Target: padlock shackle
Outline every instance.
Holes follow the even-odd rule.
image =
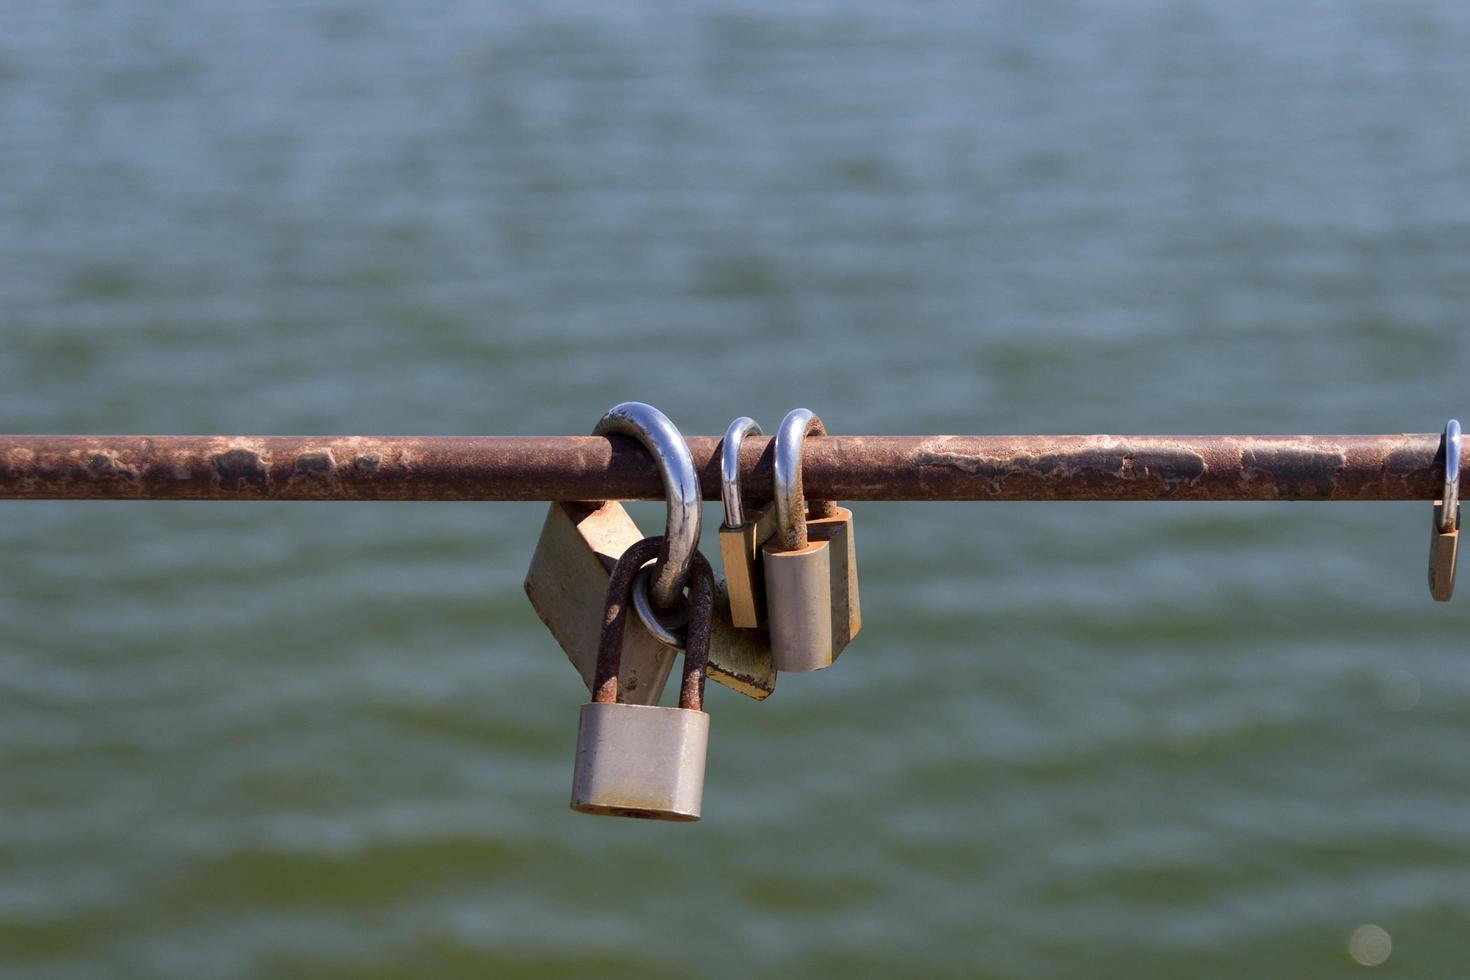
[[[835,502],[827,500],[804,501],[802,477],[802,452],[807,434],[825,437],[827,433],[819,417],[808,409],[798,408],[786,414],[774,439],[773,460],[773,497],[776,515],[776,534],[782,551],[804,550],[808,542],[806,522],[808,516],[814,519],[838,516]]]
[[[1444,454],[1444,486],[1442,496],[1442,508],[1440,514],[1440,531],[1447,533],[1458,529],[1460,508],[1461,427],[1457,419],[1449,419],[1443,434]]]
[[[599,643],[592,697],[593,703],[618,703],[620,699],[619,680],[623,640],[635,576],[645,564],[659,554],[664,543],[661,536],[652,536],[635,543],[618,559],[610,576]],[[714,573],[707,559],[696,551],[691,562],[690,586],[691,616],[685,648],[679,703],[680,709],[701,710],[713,617],[715,585]]]
[[[747,416],[742,416],[731,422],[721,441],[721,492],[724,515],[724,526],[731,529],[743,527],[744,519],[740,483],[740,452],[745,435],[763,435],[763,430],[755,420]]]
[[[599,436],[622,435],[637,439],[650,453],[661,475],[667,506],[666,527],[651,586],[651,596],[656,610],[667,611],[675,607],[688,583],[691,562],[699,543],[703,508],[701,488],[688,445],[680,432],[661,411],[645,403],[631,401],[618,404],[604,414],[592,433]]]
[[[678,706],[682,709],[701,711],[705,689],[708,659],[713,623],[716,579],[711,565],[703,555],[696,551],[691,574],[690,596],[692,609],[685,649]]]

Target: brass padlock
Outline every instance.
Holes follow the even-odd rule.
[[[756,629],[766,620],[761,548],[775,531],[775,509],[770,503],[748,512],[743,506],[740,487],[740,450],[744,437],[749,434],[761,434],[761,427],[750,417],[739,417],[727,428],[722,441],[721,472],[724,521],[719,530],[719,542],[731,625],[740,629]]]
[[[1460,425],[1457,420],[1450,419],[1444,432],[1444,489],[1440,499],[1434,502],[1428,575],[1428,582],[1431,595],[1436,601],[1447,602],[1452,598],[1455,583],[1460,515],[1459,486],[1460,460]]]
[[[581,708],[571,801],[571,808],[584,813],[689,822],[700,818],[710,718],[702,709],[704,674],[714,603],[714,575],[706,559],[695,553],[690,578],[691,613],[678,708],[624,703],[619,695],[619,661],[635,575],[660,550],[662,539],[655,537],[641,541],[626,552],[612,571],[604,612],[593,700]]]
[[[644,537],[624,508],[619,503],[555,503],[549,508],[523,587],[538,615],[581,675],[589,691],[594,685],[602,618],[611,572],[619,557]],[[674,652],[643,629],[625,631],[621,660],[620,686],[627,702],[638,704],[657,703],[674,662]]]
[[[772,654],[777,671],[813,671],[830,666],[862,627],[852,512],[829,501],[813,501],[809,508],[804,504],[801,473],[801,451],[807,433],[826,435],[820,420],[807,409],[796,409],[787,415],[776,435],[774,451],[776,534],[762,549]]]
[[[602,615],[610,574],[619,556],[644,536],[619,503],[607,502],[551,504],[525,582],[525,590],[535,610],[591,690],[594,683]],[[668,495],[669,537],[677,539],[665,546],[669,557],[659,565],[677,582],[681,566],[685,575],[697,547],[702,504],[698,482],[686,443],[671,422],[654,408],[640,403],[624,403],[607,412],[594,433],[631,435],[647,445],[660,468]],[[759,638],[731,626],[717,595],[717,615],[707,673],[721,684],[757,700],[767,697],[774,690],[775,674],[768,648]],[[639,626],[625,631],[620,682],[625,701],[640,704],[657,704],[677,652]]]

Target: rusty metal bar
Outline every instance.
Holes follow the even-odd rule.
[[[525,500],[659,499],[659,475],[647,454],[632,439],[595,437],[20,436],[0,436],[0,499]],[[803,461],[804,486],[812,496],[848,500],[1431,500],[1443,485],[1443,451],[1439,434],[1323,436],[833,436],[808,438]],[[740,454],[745,494],[756,501],[768,497],[772,479],[769,437],[749,437]],[[688,440],[707,500],[720,499],[719,439],[693,436]]]

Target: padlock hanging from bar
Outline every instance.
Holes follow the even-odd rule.
[[[777,671],[809,672],[830,666],[861,628],[861,619],[852,512],[829,501],[812,501],[808,512],[803,493],[801,467],[802,450],[807,434],[826,435],[820,419],[803,407],[787,414],[776,436],[773,455],[776,533],[762,550],[769,620],[771,649]]]
[[[754,509],[745,507],[740,486],[740,450],[746,435],[763,433],[760,426],[750,417],[739,417],[732,422],[723,436],[721,448],[721,491],[724,519],[718,535],[732,625],[741,629],[757,629],[764,623],[767,617],[761,549],[775,532],[775,510],[772,501]]]
[[[1440,497],[1434,501],[1428,573],[1428,583],[1431,594],[1436,601],[1449,602],[1454,592],[1460,520],[1459,478],[1461,461],[1461,428],[1458,420],[1450,419],[1443,432],[1444,487]]]
[[[619,663],[634,583],[642,565],[657,553],[662,541],[655,536],[637,543],[622,556],[610,576],[592,700],[581,707],[570,807],[584,813],[675,821],[692,821],[700,819],[710,718],[702,709],[705,667],[714,605],[714,575],[707,561],[696,552],[692,562],[690,593],[691,612],[677,708],[627,703],[619,695]]]

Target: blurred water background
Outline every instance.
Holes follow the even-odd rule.
[[[1470,5],[1457,2],[788,3],[114,2],[0,5],[0,430],[40,433],[579,434],[619,399],[652,401],[690,434],[716,434],[738,413],[774,423],[801,403],[846,433],[1430,432],[1464,411],[1470,273]],[[1470,692],[1463,603],[1438,607],[1425,592],[1428,504],[858,504],[866,630],[833,671],[785,678],[765,705],[716,688],[704,822],[682,827],[586,818],[566,809],[580,687],[520,591],[541,504],[6,503],[0,505],[0,974],[21,977],[824,976],[1311,977],[1363,972],[1411,978],[1470,974]]]

